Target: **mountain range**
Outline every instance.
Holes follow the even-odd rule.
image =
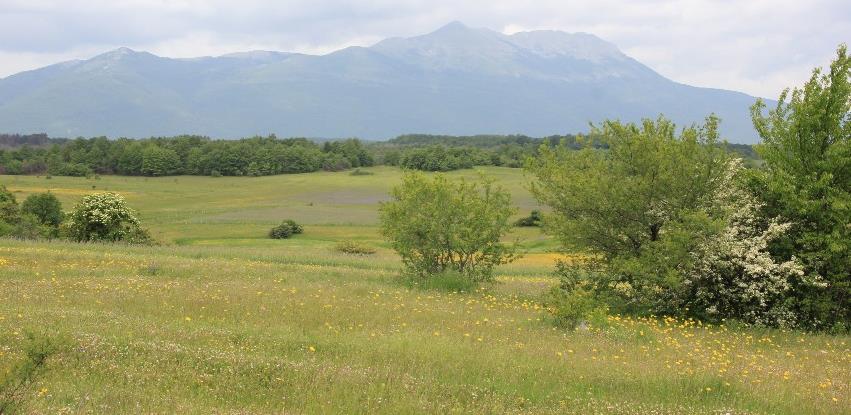
[[[508,35],[488,29],[471,28],[455,21],[429,34],[406,38],[389,38],[369,47],[350,47],[323,55],[261,51],[237,53],[222,56],[174,59],[122,47],[86,60],[68,61],[0,79],[0,130],[7,132],[42,132],[61,137],[89,136],[134,137],[160,136],[188,133],[227,138],[274,133],[279,136],[388,138],[405,133],[466,135],[490,133],[540,136],[588,131],[589,123],[611,118],[632,121],[664,115],[683,125],[701,121],[712,112],[721,117],[723,136],[732,142],[751,143],[757,140],[747,109],[756,99],[741,92],[689,86],[668,79],[623,53],[614,45],[590,34],[553,31],[531,31]]]

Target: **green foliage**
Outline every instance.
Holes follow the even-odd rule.
[[[322,150],[326,155],[326,159],[335,161],[327,164],[339,166],[346,165],[350,167],[369,167],[375,164],[374,158],[360,140],[356,139],[347,139],[339,141],[329,141],[324,143]],[[343,170],[343,168],[337,168],[336,170]],[[335,170],[330,169],[326,168],[326,170]]]
[[[399,166],[404,168],[423,171],[442,172],[460,169],[472,168],[475,165],[481,165],[486,164],[484,154],[479,150],[460,148],[448,148],[441,146],[428,146],[430,147],[412,149],[404,153],[399,162]]]
[[[355,255],[371,255],[376,253],[376,249],[372,247],[361,242],[348,240],[339,242],[334,246],[334,250],[341,253]]]
[[[723,227],[724,211],[715,204],[716,195],[728,185],[731,158],[718,143],[717,118],[709,117],[703,126],[686,128],[677,136],[675,124],[661,117],[657,121],[646,120],[640,125],[607,121],[593,132],[604,150],[587,141],[583,149],[574,152],[566,144],[551,148],[541,146],[540,157],[528,163],[528,170],[537,177],[531,190],[541,203],[553,209],[548,216],[547,230],[556,236],[569,251],[586,253],[595,261],[588,265],[596,269],[592,290],[606,291],[619,300],[611,304],[618,312],[677,314],[681,312],[671,295],[677,292],[683,282],[681,270],[691,262],[691,253],[700,242]]]
[[[292,235],[299,234],[303,233],[303,227],[290,219],[285,220],[279,225],[272,228],[269,233],[269,237],[275,239],[285,239],[291,237]]]
[[[0,414],[10,414],[24,411],[25,401],[33,395],[32,388],[37,378],[44,373],[48,359],[62,350],[64,343],[45,336],[27,333],[24,348],[24,358],[10,369],[4,372],[0,371]]]
[[[15,196],[7,189],[5,185],[0,185],[0,220],[10,224],[17,222],[19,215],[19,207]]]
[[[608,313],[606,305],[595,298],[595,294],[591,291],[581,288],[566,290],[555,287],[544,295],[543,304],[552,318],[553,322],[556,326],[571,330],[585,326],[603,327],[606,323],[606,318]]]
[[[515,221],[514,225],[520,227],[540,227],[542,223],[542,216],[539,210],[532,210],[529,216],[519,219]]]
[[[776,107],[764,114],[765,104],[759,100],[751,109],[753,122],[763,142],[756,148],[765,161],[765,168],[753,174],[751,183],[754,193],[763,198],[765,216],[779,216],[792,223],[788,233],[770,243],[770,250],[776,256],[785,260],[796,258],[803,264],[806,273],[823,278],[828,284],[826,288],[813,288],[796,292],[794,306],[812,328],[829,328],[836,324],[851,326],[851,204],[851,99],[851,60],[843,44],[837,51],[837,57],[826,74],[817,68],[803,88],[783,91]]]
[[[122,241],[132,243],[141,243],[146,232],[140,228],[140,223],[134,211],[128,207],[124,198],[116,193],[106,192],[84,196],[68,216],[63,226],[64,231],[70,239],[80,242],[98,241],[113,242]]]
[[[142,152],[141,174],[148,176],[166,176],[176,174],[180,165],[180,160],[178,155],[174,150],[153,145],[148,145]]]
[[[462,180],[452,182],[440,174],[432,179],[416,173],[409,173],[404,176],[402,183],[391,191],[392,200],[381,204],[380,213],[382,232],[391,242],[393,247],[401,256],[407,272],[414,277],[426,279],[448,270],[454,270],[474,281],[491,280],[493,267],[512,261],[515,257],[515,247],[504,244],[499,239],[511,228],[508,219],[513,212],[509,193],[486,178],[473,182]]]
[[[38,219],[39,224],[55,227],[59,226],[63,219],[63,213],[61,203],[55,195],[49,192],[44,193],[39,193],[28,196],[21,205],[21,213],[32,215]]]

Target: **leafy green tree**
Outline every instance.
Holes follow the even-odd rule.
[[[173,150],[153,145],[148,145],[142,152],[142,156],[141,173],[148,176],[165,176],[174,174],[179,170],[180,164],[180,159],[177,153]]]
[[[401,184],[391,191],[392,200],[381,205],[380,214],[382,231],[402,258],[407,271],[412,276],[418,278],[429,278],[447,271],[456,271],[475,281],[491,280],[493,267],[512,261],[515,257],[515,247],[501,243],[500,238],[512,227],[508,220],[514,210],[511,206],[509,193],[486,178],[475,182],[463,180],[452,182],[442,175],[429,179],[420,174],[412,173],[405,175]]]
[[[119,241],[136,242],[146,242],[146,232],[141,229],[139,220],[133,210],[128,207],[124,198],[118,194],[109,192],[88,195],[83,197],[68,216],[66,221],[63,225],[66,233],[72,239],[80,242],[97,241],[115,242]]]
[[[764,210],[768,216],[779,216],[793,223],[788,232],[770,243],[770,250],[782,259],[799,258],[806,272],[823,278],[829,284],[824,288],[814,287],[798,292],[796,306],[813,328],[828,328],[832,326],[851,328],[851,61],[845,45],[841,44],[827,74],[817,68],[802,89],[784,90],[781,94],[777,106],[765,113],[766,105],[760,99],[751,109],[753,123],[763,141],[756,149],[765,161],[765,168],[755,173],[752,182],[755,193],[761,196],[765,204]]]
[[[63,215],[61,203],[55,195],[49,192],[43,193],[33,194],[27,197],[21,205],[21,212],[35,217],[40,224],[54,227],[58,227],[62,221]]]
[[[640,124],[626,124],[616,121],[607,121],[593,131],[595,141],[587,141],[581,150],[574,150],[566,143],[552,148],[542,144],[539,157],[529,161],[527,168],[537,179],[530,188],[538,200],[553,211],[545,218],[545,229],[559,238],[568,250],[586,253],[592,260],[587,274],[593,277],[592,285],[613,299],[613,306],[620,307],[620,312],[656,313],[679,313],[671,296],[678,291],[683,281],[681,268],[691,261],[690,254],[700,242],[724,226],[724,213],[714,202],[719,191],[728,186],[731,158],[718,142],[718,119],[710,115],[703,126],[685,128],[678,136],[675,124],[661,116],[657,121],[645,120]]]

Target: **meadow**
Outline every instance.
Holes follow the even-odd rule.
[[[369,168],[373,175],[353,176],[344,171],[249,178],[188,176],[155,178],[107,176],[96,178],[1,176],[0,180],[21,200],[29,194],[51,190],[67,208],[86,193],[109,190],[123,194],[161,245],[153,247],[0,240],[0,372],[20,361],[26,333],[33,332],[61,340],[67,346],[51,359],[27,395],[24,413],[397,413],[806,414],[851,414],[851,337],[707,325],[692,321],[611,316],[607,326],[570,332],[552,327],[539,303],[539,295],[557,282],[550,274],[555,260],[563,257],[556,242],[536,228],[517,228],[506,238],[518,241],[526,257],[498,269],[496,283],[466,294],[412,289],[398,283],[399,260],[377,231],[377,207],[401,176],[396,168]],[[518,169],[490,167],[449,173],[452,177],[487,174],[511,191],[518,218],[538,206],[525,187],[529,179]],[[305,233],[286,240],[267,239],[267,230],[287,217],[305,225]],[[356,240],[378,249],[375,255],[355,256],[334,252],[332,247],[341,240]]]

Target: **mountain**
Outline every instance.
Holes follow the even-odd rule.
[[[536,136],[588,131],[588,123],[610,118],[632,121],[663,114],[682,124],[700,122],[713,111],[722,118],[722,132],[731,142],[748,143],[756,140],[747,109],[756,99],[740,92],[694,87],[673,82],[626,55],[615,46],[591,34],[550,31],[532,31],[507,35],[454,22],[423,36],[386,39],[370,47],[351,47],[321,56],[292,53],[253,51],[213,57],[174,59],[122,48],[85,60],[65,62],[0,79],[0,130],[19,133],[45,132],[53,136],[93,136],[97,135],[138,137],[190,133],[224,138],[273,133],[282,136],[387,138],[406,133],[456,134],[519,133]]]

